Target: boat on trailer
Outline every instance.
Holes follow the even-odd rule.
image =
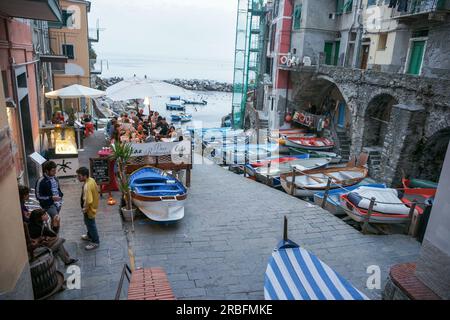
[[[154,221],[167,223],[181,220],[184,216],[184,203],[187,197],[187,190],[181,182],[171,175],[157,168],[146,166],[135,170],[129,177],[132,200],[135,206],[150,219]]]
[[[327,187],[328,179],[331,178],[330,189],[335,189],[341,187],[345,187],[354,185],[360,182],[367,177],[368,171],[366,167],[362,166],[355,166],[353,167],[336,167],[323,169],[309,170],[305,171],[301,168],[297,168],[298,172],[295,172],[295,182],[293,195],[300,197],[313,197],[314,193],[321,191],[325,191]],[[280,175],[280,181],[283,188],[287,193],[291,194],[294,174],[292,172]]]
[[[346,213],[340,202],[340,196],[344,194],[348,193],[362,186],[377,188],[384,188],[388,187],[384,184],[377,184],[375,183],[367,184],[362,183],[352,186],[347,186],[349,187],[335,189],[328,192],[327,200],[324,208],[329,212],[335,215],[345,215]],[[314,193],[314,203],[319,206],[322,206],[323,201],[325,193],[325,191],[322,191]]]
[[[287,233],[287,220],[285,216],[284,221],[284,231],[283,238],[273,251],[270,258],[265,272],[264,291],[265,300],[369,300],[367,296],[357,289],[353,285],[316,256],[289,239]]]
[[[369,223],[395,224],[408,222],[410,218],[409,216],[411,208],[413,202],[419,203],[415,209],[414,215],[422,215],[426,207],[425,203],[434,198],[435,192],[430,191],[431,189],[400,189],[400,190],[389,188],[380,189],[368,187],[359,187],[351,192],[340,196],[340,202],[342,207],[350,218],[358,222],[364,222],[367,216],[371,197],[375,198],[373,209],[369,219]]]

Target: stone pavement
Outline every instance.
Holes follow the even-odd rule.
[[[101,243],[99,249],[87,252],[84,247],[87,243],[79,238],[86,233],[80,206],[81,184],[76,178],[65,178],[60,180],[64,198],[63,208],[61,212],[61,236],[66,239],[65,247],[72,256],[79,259],[78,265],[81,270],[81,290],[65,290],[53,297],[53,299],[86,299],[90,300],[101,299],[114,299],[122,269],[125,263],[129,263],[126,238],[117,206],[110,206],[106,205],[107,195],[102,197],[96,220]],[[85,140],[85,150],[79,153],[80,165],[89,167],[89,157],[95,157],[98,150],[105,145],[102,132],[97,132]],[[64,267],[60,266],[60,270],[64,273]],[[115,199],[120,198],[115,192]],[[66,273],[66,278],[70,275]]]
[[[271,252],[282,236],[283,215],[289,218],[289,238],[310,250],[373,299],[380,299],[382,290],[366,290],[367,266],[378,265],[381,269],[382,289],[391,266],[398,263],[416,261],[421,245],[411,237],[400,235],[366,236],[322,209],[256,182],[244,178],[215,165],[195,165],[185,210],[185,218],[176,224],[166,225],[155,224],[142,216],[135,221],[135,232],[127,234],[138,267],[163,267],[166,271],[176,297],[180,299],[263,299],[264,272]],[[100,248],[93,252],[86,252],[79,237],[84,231],[79,205],[80,185],[73,180],[64,181],[65,204],[62,214],[63,223],[62,229],[69,251],[79,259],[82,272],[82,290],[65,290],[55,297],[59,299],[113,299],[123,263],[129,263],[127,240],[118,211],[118,207],[108,207],[103,200],[97,217],[102,243]],[[98,134],[95,138],[88,138],[85,152],[79,156],[83,163],[98,150],[103,142]],[[131,223],[125,223],[124,228],[129,229]]]

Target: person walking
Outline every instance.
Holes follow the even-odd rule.
[[[87,234],[81,236],[81,239],[90,242],[85,248],[87,250],[92,250],[98,248],[100,243],[99,238],[98,232],[95,220],[99,202],[99,198],[98,187],[95,180],[89,176],[89,170],[85,167],[80,167],[76,172],[78,177],[78,181],[83,182],[83,184],[80,202],[84,217],[84,222],[86,226],[87,230]]]
[[[43,176],[36,182],[35,193],[40,205],[50,216],[53,220],[59,214],[63,203],[63,194],[61,191],[58,179],[56,177],[56,172],[57,166],[55,162],[51,161],[48,161],[43,164]]]

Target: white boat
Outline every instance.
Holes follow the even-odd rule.
[[[184,204],[187,197],[187,190],[181,182],[174,177],[157,168],[145,166],[135,171],[130,176],[130,185],[132,192],[132,200],[135,206],[151,220],[159,222],[172,222],[180,220],[184,217]]]
[[[405,189],[400,192],[396,189],[388,188],[383,189],[367,187],[359,187],[351,192],[340,196],[341,205],[349,217],[358,222],[364,222],[367,216],[371,197],[375,198],[372,214],[369,219],[369,223],[379,223],[388,224],[405,223],[409,221],[409,216],[411,199],[422,200],[434,197],[427,193],[412,189]],[[418,204],[415,209],[414,215],[421,215],[425,209]]]
[[[312,197],[316,192],[326,190],[328,179],[331,178],[331,182],[330,189],[334,189],[341,187],[352,186],[362,181],[368,174],[367,168],[363,167],[346,167],[334,168],[320,169],[305,171],[301,168],[297,167],[298,171],[295,175],[295,184],[293,188],[293,195],[300,197]],[[280,177],[281,184],[283,188],[287,193],[291,194],[292,192],[293,173],[282,174]]]

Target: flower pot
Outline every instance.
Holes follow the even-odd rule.
[[[131,221],[135,219],[136,215],[136,208],[132,208],[131,210],[127,210],[126,207],[122,207],[121,209],[122,215],[125,221]]]

